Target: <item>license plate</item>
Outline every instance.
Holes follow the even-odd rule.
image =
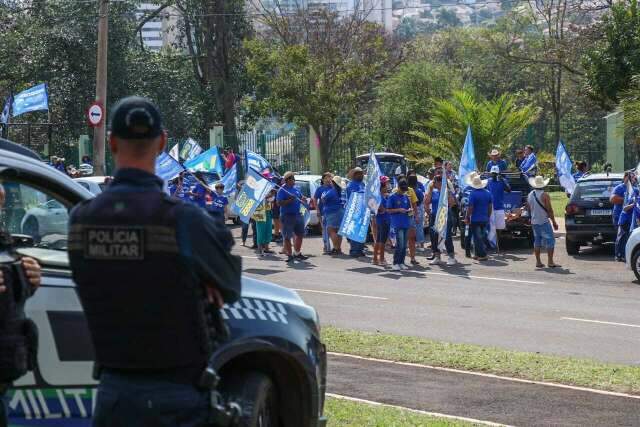
[[[590,211],[590,215],[597,216],[609,216],[612,214],[612,210],[608,209],[591,209]]]

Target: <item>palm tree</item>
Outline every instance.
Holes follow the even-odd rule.
[[[492,100],[484,100],[472,90],[454,91],[450,99],[434,100],[430,119],[415,124],[415,130],[408,133],[416,139],[408,148],[408,157],[418,164],[424,163],[428,158],[439,157],[447,159],[456,159],[460,157],[468,125],[472,129],[476,154],[479,164],[483,164],[490,149],[495,147],[504,152],[510,147],[514,140],[532,123],[536,120],[539,113],[538,109],[531,105],[518,106],[516,96],[512,94],[504,94]]]

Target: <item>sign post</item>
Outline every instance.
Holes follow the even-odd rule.
[[[95,128],[101,126],[104,120],[104,110],[102,104],[98,102],[93,102],[87,111],[87,118],[89,126]]]

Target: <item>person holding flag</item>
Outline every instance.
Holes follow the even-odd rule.
[[[452,237],[452,233],[453,223],[449,209],[457,205],[454,195],[450,190],[447,178],[441,167],[435,170],[434,179],[428,184],[426,194],[424,198],[424,205],[429,214],[430,233],[432,249],[434,258],[429,264],[436,265],[442,264],[441,252],[444,248],[448,255],[447,265],[453,265],[457,264]]]
[[[344,185],[341,177],[336,175],[331,177],[331,188],[322,194],[321,201],[323,208],[323,216],[329,237],[330,237],[333,248],[330,253],[333,255],[342,255],[343,253],[341,248],[342,238],[338,233],[344,214],[344,207],[342,198],[343,186]]]
[[[576,181],[576,182],[581,178],[588,174],[588,166],[587,162],[583,161],[577,161],[575,164],[577,172],[573,174],[574,181]]]
[[[225,187],[222,182],[215,183],[215,192],[208,196],[207,205],[207,210],[212,217],[223,224],[224,224],[228,215],[228,205],[229,203],[228,198],[224,195]]]
[[[624,196],[624,200],[618,221],[618,231],[615,244],[616,252],[616,260],[620,262],[625,262],[626,243],[632,230],[632,224],[633,210],[639,193],[636,185],[637,183],[635,173],[629,170]]]
[[[523,174],[527,177],[532,177],[536,175],[537,171],[537,158],[534,152],[533,146],[527,145],[524,150],[524,155],[525,155],[524,159],[520,165],[520,169]]]
[[[382,266],[387,266],[385,258],[385,244],[389,238],[390,228],[390,215],[387,209],[390,191],[390,181],[388,177],[384,175],[380,177],[380,196],[381,201],[379,205],[375,220],[376,222],[376,232],[372,264]]]
[[[346,189],[346,200],[348,201],[352,192],[365,192],[364,176],[364,172],[362,168],[357,167],[350,171],[351,181]],[[357,241],[349,239],[350,247],[349,255],[352,257],[361,257],[365,256],[365,244]]]
[[[469,196],[467,209],[465,223],[470,226],[470,232],[472,233],[474,250],[475,254],[474,259],[480,261],[487,261],[487,257],[485,239],[486,241],[486,228],[490,220],[492,213],[492,197],[490,192],[486,190],[487,180],[482,180],[480,175],[475,174],[470,184],[473,189]]]
[[[293,172],[289,171],[284,174],[285,185],[278,190],[276,199],[280,208],[280,216],[284,245],[284,251],[287,256],[286,263],[292,263],[296,260],[304,261],[309,258],[302,254],[301,250],[305,228],[304,219],[300,212],[301,203],[305,202],[304,198],[300,190],[295,187],[295,176]]]
[[[405,177],[398,178],[398,185],[397,189],[389,198],[387,202],[387,207],[386,211],[390,214],[390,222],[396,233],[396,242],[393,260],[393,270],[398,271],[405,270],[409,268],[405,263],[407,247],[407,234],[410,224],[409,216],[413,213],[412,205],[407,194],[409,187],[408,183]]]

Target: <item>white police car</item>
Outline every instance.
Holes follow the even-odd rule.
[[[214,352],[215,367],[222,379],[220,388],[224,396],[239,402],[244,409],[242,425],[319,426],[327,424],[323,414],[326,380],[326,351],[320,339],[319,321],[315,310],[303,302],[295,292],[276,285],[244,277],[242,299],[232,306],[225,306],[223,313],[231,332],[231,338]],[[37,239],[22,237],[19,252],[37,258],[43,266],[42,287],[27,303],[27,314],[39,327],[39,347],[36,370],[17,381],[8,394],[8,406],[11,426],[89,426],[96,398],[96,382],[92,379],[93,351],[88,330],[68,265],[66,249],[67,232],[59,231]],[[53,200],[68,208],[82,200],[92,197],[91,193],[65,175],[38,161],[11,151],[0,150],[0,180],[8,193],[2,213],[7,229],[14,234],[20,234],[22,219],[31,206],[46,200]]]

